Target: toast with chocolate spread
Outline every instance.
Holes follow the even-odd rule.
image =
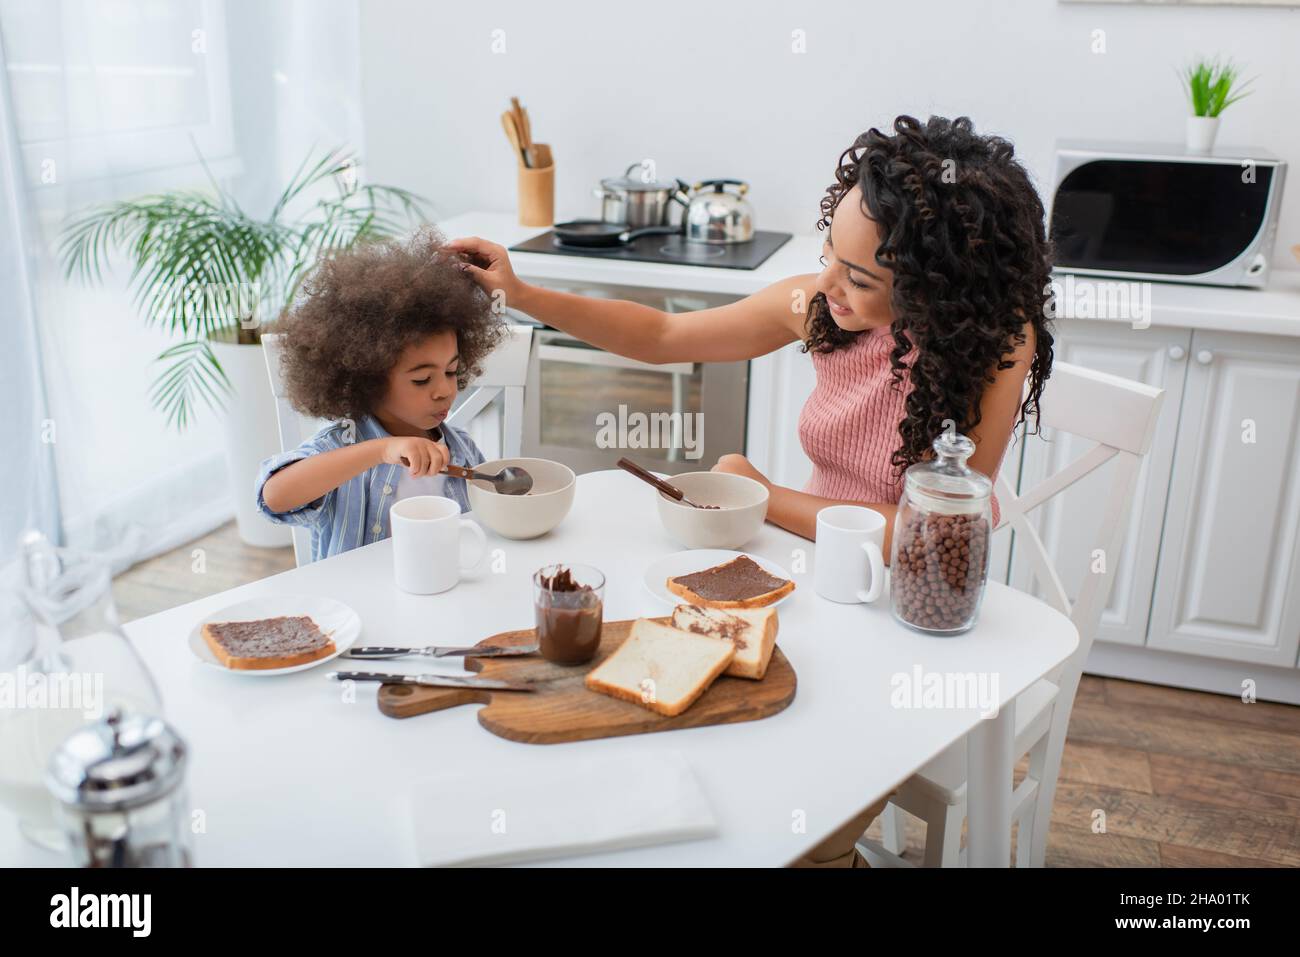
[[[692,605],[729,609],[757,608],[772,604],[794,590],[795,585],[792,581],[772,575],[747,556],[742,555],[730,561],[698,572],[667,579],[666,588]]]
[[[690,605],[677,605],[672,613],[671,624],[675,628],[731,642],[737,650],[724,674],[760,681],[764,676],[774,650],[778,629],[777,611],[773,608],[745,609],[721,609]]]
[[[323,632],[309,616],[282,616],[266,619],[208,623],[203,626],[202,635],[211,651],[224,666],[236,670],[268,670],[306,664],[334,654],[335,644],[327,633]]]

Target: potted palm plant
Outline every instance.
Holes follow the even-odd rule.
[[[124,253],[132,263],[130,282],[138,309],[147,323],[163,328],[177,340],[155,359],[162,367],[151,388],[151,401],[174,429],[189,426],[200,404],[225,411],[227,461],[240,537],[248,544],[270,547],[289,544],[288,529],[264,521],[255,510],[251,489],[258,462],[279,449],[274,403],[259,342],[262,329],[292,303],[301,281],[320,254],[398,235],[423,216],[424,199],[395,186],[357,185],[357,161],[349,151],[338,149],[305,158],[264,219],[248,214],[209,172],[212,191],[182,190],[99,205],[74,216],[60,236],[59,251],[67,277],[97,283],[111,254]]]
[[[1250,93],[1245,88],[1251,81],[1241,82],[1239,70],[1230,62],[1220,63],[1217,59],[1209,60],[1201,58],[1185,68],[1182,74],[1192,114],[1186,118],[1186,146],[1189,152],[1208,153],[1212,149],[1219,124],[1219,116],[1225,108]]]

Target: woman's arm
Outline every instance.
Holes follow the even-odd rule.
[[[889,565],[892,534],[897,508],[897,504],[875,503],[827,498],[780,486],[769,485],[770,498],[767,520],[797,535],[815,541],[817,513],[824,508],[836,505],[853,505],[872,509],[884,516],[886,520],[882,550],[885,564]]]
[[[967,464],[974,469],[994,478],[1007,446],[1022,398],[1023,387],[1034,354],[1035,340],[1032,325],[1025,326],[1027,342],[1011,354],[1012,367],[995,372],[995,382],[986,388],[981,400],[981,423],[970,435],[977,448]],[[816,514],[824,507],[843,504],[863,506],[880,512],[886,519],[883,553],[888,564],[897,503],[874,503],[826,498],[773,484],[742,455],[730,454],[722,457],[714,469],[748,476],[767,485],[770,494],[767,520],[807,539],[816,540]]]
[[[683,361],[722,362],[756,358],[802,338],[808,301],[815,292],[816,274],[797,276],[775,283],[742,300],[719,307],[684,313],[669,313],[630,301],[599,299],[550,290],[525,283],[514,274],[505,248],[477,237],[453,240],[448,247],[473,259],[461,266],[490,296],[500,290],[505,305],[607,351],[654,364]]]
[[[824,508],[836,505],[852,505],[870,508],[882,514],[887,521],[882,549],[888,565],[893,525],[897,507],[895,503],[873,503],[851,500],[828,498],[777,485],[771,482],[742,455],[729,453],[721,458],[712,470],[743,475],[760,482],[768,488],[769,500],[766,520],[804,538],[815,541],[817,513]]]
[[[977,447],[967,463],[969,467],[995,480],[1013,432],[1023,398],[1024,385],[1034,357],[1036,345],[1035,330],[1030,322],[1022,328],[1027,341],[1005,357],[1014,364],[1008,368],[994,371],[994,381],[986,387],[981,398],[981,421],[971,432],[970,437]]]

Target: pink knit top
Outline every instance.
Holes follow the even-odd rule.
[[[816,496],[872,503],[898,503],[904,484],[889,460],[901,441],[897,428],[905,416],[905,399],[913,387],[906,375],[897,386],[893,383],[889,356],[894,346],[891,327],[885,326],[865,332],[849,345],[830,353],[811,353],[817,383],[801,411],[798,428],[801,445],[813,464],[813,474],[803,490]],[[995,494],[991,503],[993,525],[1000,521],[1000,508]]]

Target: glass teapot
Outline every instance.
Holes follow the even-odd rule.
[[[113,708],[153,715],[162,714],[161,697],[149,671],[122,630],[112,596],[110,568],[99,556],[55,547],[39,532],[29,532],[23,537],[17,570],[0,602],[6,621],[0,636],[0,803],[17,813],[23,834],[48,849],[62,850],[67,847],[56,817],[56,802],[46,788],[45,777],[51,757],[67,737],[88,723],[100,720]]]

